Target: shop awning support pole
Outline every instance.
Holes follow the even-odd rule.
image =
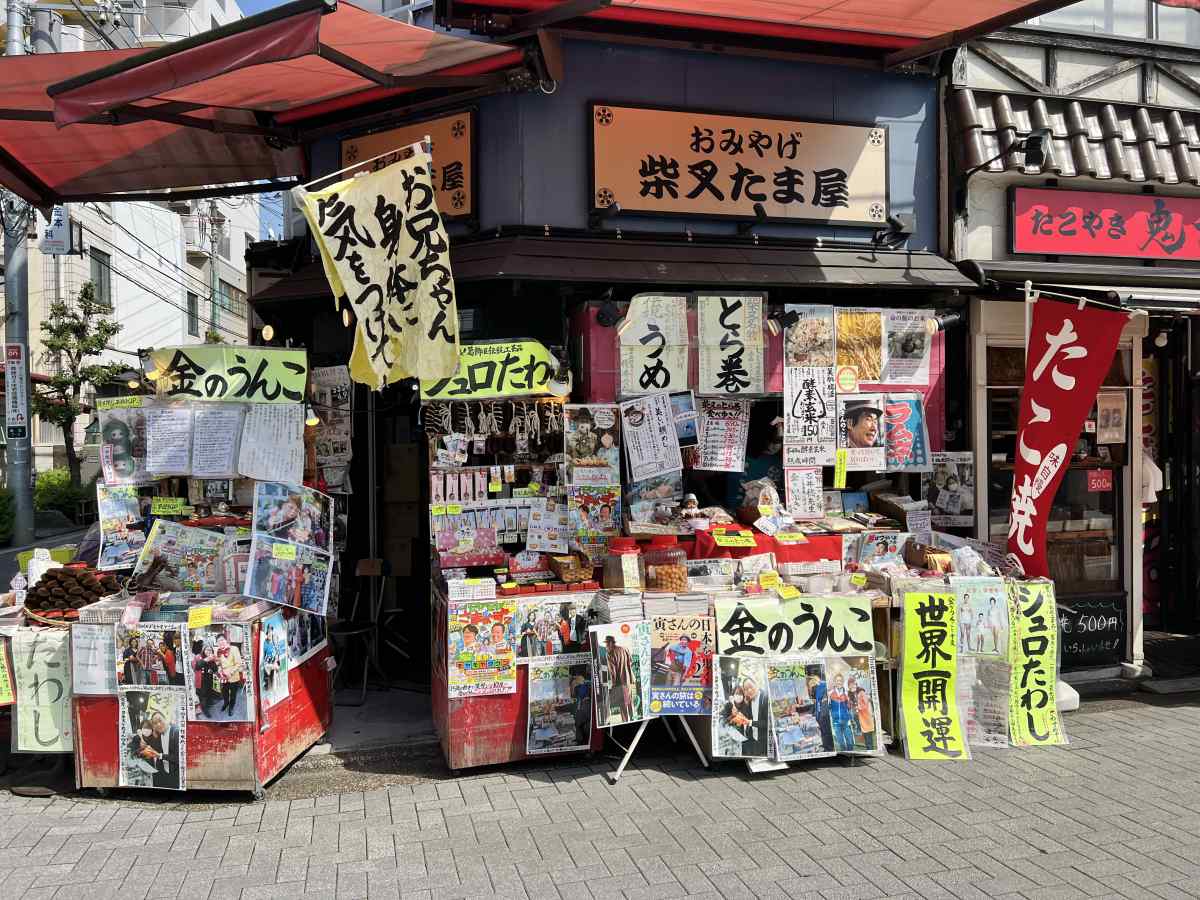
[[[376,423],[375,413],[376,407],[375,391],[368,386],[367,391],[368,492],[368,559],[378,559],[378,532],[377,509],[378,505],[377,488],[377,468]],[[370,596],[374,597],[379,587],[377,574],[370,578]]]

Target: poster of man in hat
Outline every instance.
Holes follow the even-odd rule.
[[[839,429],[838,447],[847,450],[847,471],[882,471],[886,464],[883,421],[883,396],[870,394],[838,395]]]

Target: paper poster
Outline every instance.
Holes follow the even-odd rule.
[[[629,467],[630,481],[640,481],[670,472],[682,470],[683,466],[670,398],[667,393],[656,393],[624,402],[619,405],[622,424],[622,438]]]
[[[838,433],[838,414],[833,368],[788,367],[784,371],[784,440],[791,458],[800,460],[796,465],[811,466],[833,465]]]
[[[906,394],[890,394],[885,397],[883,422],[886,450],[886,471],[925,472],[932,470],[931,454],[923,399],[918,393]]]
[[[259,632],[259,656],[258,667],[260,703],[264,711],[289,697],[289,658],[286,626],[282,609],[261,620]]]
[[[73,623],[70,632],[70,649],[73,692],[74,696],[97,695],[114,695],[118,692],[115,631],[111,625]]]
[[[648,707],[651,676],[651,625],[646,620],[589,626],[589,635],[594,687],[596,691],[596,727],[608,727],[640,721],[652,715]]]
[[[952,590],[905,591],[903,599],[901,669],[899,677],[901,693],[901,724],[906,758],[931,760],[942,759],[970,759],[970,754],[957,701],[957,630],[956,599]]]
[[[198,404],[194,407],[190,470],[193,478],[202,479],[223,479],[237,476],[238,451],[247,408],[240,404]]]
[[[1097,422],[1096,443],[1103,445],[1123,445],[1126,441],[1127,395],[1123,392],[1102,392],[1097,395]]]
[[[660,513],[661,517],[669,519],[672,511],[683,500],[683,478],[681,470],[628,484],[626,496],[630,522],[647,523],[655,521],[655,513]]]
[[[189,629],[186,668],[186,682],[188,697],[188,718],[198,721],[215,722],[254,721],[254,682],[252,674],[252,656],[251,631],[249,626],[217,623],[198,628]]]
[[[514,644],[518,659],[589,652],[588,631],[591,621],[589,613],[590,595],[556,600],[521,599],[517,604],[514,619],[506,631],[506,639]]]
[[[156,519],[137,561],[132,575],[142,589],[155,589],[165,591],[220,591],[224,585],[221,558],[224,547],[224,536],[201,528],[187,526],[165,519]]]
[[[886,752],[880,739],[879,694],[874,652],[868,655],[827,655],[824,659],[826,674],[827,699],[834,749],[840,753],[855,755],[882,755]]]
[[[615,405],[568,405],[563,406],[564,424],[564,440],[569,484],[574,485],[607,485],[620,483],[620,426]]]
[[[983,655],[1006,659],[1009,651],[1009,606],[1007,589],[1003,577],[981,577],[949,576],[949,582],[957,597],[958,647],[960,654],[970,656]]]
[[[321,615],[326,615],[328,606],[332,560],[330,554],[315,548],[256,533],[252,541],[244,591],[246,595],[297,608]]]
[[[122,787],[154,788],[180,791],[186,789],[187,748],[186,727],[186,693],[182,687],[120,687],[118,694],[118,730],[119,750],[118,785]]]
[[[339,365],[312,368],[311,392],[313,407],[320,421],[316,429],[315,445],[318,468],[331,491],[347,491],[349,487],[347,476],[353,455],[352,444],[353,429],[352,406],[353,391],[348,367]]]
[[[874,394],[838,394],[839,427],[838,447],[847,449],[847,471],[884,471],[886,463],[885,435],[882,421],[883,411],[883,396]]]
[[[786,328],[784,340],[784,366],[789,367],[827,367],[832,369],[836,364],[836,344],[835,311],[833,306],[821,306],[785,304],[785,314],[794,312],[800,317],[796,323]]]
[[[611,537],[621,533],[621,488],[619,483],[605,487],[588,487],[571,485],[568,489],[568,511],[569,527],[574,541],[579,542]]]
[[[698,443],[698,414],[695,396],[693,390],[672,392],[670,398],[675,421],[677,434],[681,448],[695,447]]]
[[[119,486],[108,486],[97,482],[97,507],[100,530],[100,547],[97,560],[97,569],[103,571],[126,569],[134,566],[146,540],[142,515],[139,504],[137,487],[131,485]]]
[[[974,455],[970,452],[936,452],[931,454],[932,471],[921,475],[922,499],[928,501],[931,512],[931,522],[935,529],[947,527],[972,527],[974,523],[975,481],[974,472]]]
[[[45,753],[74,753],[73,736],[72,694],[69,632],[65,629],[33,628],[17,628],[11,640],[12,670],[16,699],[12,747],[14,752]]]
[[[16,701],[16,692],[9,650],[10,639],[0,636],[0,707],[12,706]]]
[[[188,636],[186,627],[178,623],[168,622],[139,622],[135,624],[118,623],[114,627],[114,648],[115,674],[118,685],[183,686],[186,667],[184,658]]]
[[[761,394],[765,392],[763,364],[763,297],[759,295],[700,295],[696,298],[698,327],[699,367],[698,395],[737,396]]]
[[[981,656],[959,656],[957,677],[960,707],[963,713],[968,745],[992,748],[1007,748],[1009,744],[1009,719],[1011,672],[1009,665],[1003,658],[992,658]]]
[[[786,507],[789,513],[797,520],[811,520],[824,518],[825,513],[822,468],[785,468]]]
[[[284,616],[287,632],[289,667],[295,669],[320,650],[327,646],[327,618],[292,607],[286,607],[281,610]]]
[[[151,478],[166,475],[186,475],[190,473],[192,438],[192,405],[183,403],[157,403],[145,410],[146,426],[146,469]]]
[[[873,532],[860,535],[857,542],[857,564],[876,570],[889,565],[903,565],[903,550],[908,537],[907,533],[889,532]]]
[[[770,703],[767,688],[767,661],[760,657],[732,657],[716,656],[712,714],[712,756],[724,758],[767,758],[771,750],[771,726]]]
[[[243,477],[289,484],[300,484],[303,478],[304,454],[303,436],[305,413],[303,405],[256,403],[249,406],[243,427],[238,459],[238,471]]]
[[[1054,584],[1050,581],[1010,582],[1008,586],[1011,619],[1009,659],[1011,666],[1010,708],[1009,717],[1011,742],[1017,746],[1050,746],[1068,744],[1065,726],[1056,706],[1056,686],[1058,679],[1058,641],[1059,631]]]
[[[863,595],[818,597],[812,594],[781,602],[773,591],[744,597],[718,595],[715,602],[718,650],[724,656],[808,653],[866,655],[874,652],[874,637],[869,596]]]
[[[571,531],[567,505],[557,502],[556,498],[532,498],[530,502],[529,520],[525,543],[527,551],[542,553],[553,553],[564,554],[568,552],[569,538]]]
[[[885,355],[882,366],[882,382],[888,384],[927,385],[929,381],[930,358],[932,338],[926,330],[926,321],[930,316],[929,310],[911,309],[889,309],[884,312],[884,326],[887,334],[884,343]]]
[[[745,467],[745,456],[750,420],[750,402],[743,400],[727,400],[707,398],[700,398],[699,430],[700,434],[698,469],[710,471],[743,472]]]
[[[877,309],[844,308],[836,310],[837,356],[837,365],[854,368],[859,382],[870,384],[881,383],[884,340],[884,311]]]
[[[565,656],[542,657],[530,660],[528,671],[528,708],[526,752],[531,755],[587,750],[590,746],[592,711],[590,656],[584,653]]]
[[[771,729],[774,758],[784,762],[835,756],[833,732],[830,716],[827,676],[823,657],[812,655],[793,657],[773,657],[767,660],[767,679],[771,710]]]
[[[255,484],[252,533],[265,535],[331,552],[333,546],[334,516],[333,501],[328,495],[307,487],[279,483],[259,482]]]
[[[712,710],[713,658],[716,651],[715,619],[710,616],[674,615],[654,617],[651,621],[651,663],[650,712],[655,715],[709,715]]]
[[[688,330],[687,297],[683,295],[638,294],[632,298],[619,332],[621,396],[629,397],[650,393],[683,389],[688,386]]]
[[[97,399],[96,404],[100,428],[99,455],[104,482],[109,485],[125,485],[146,483],[151,480],[146,467],[147,443],[146,409],[152,402],[139,397],[130,397]]]
[[[306,350],[257,346],[234,346],[219,344],[194,344],[184,346],[156,348],[151,354],[151,359],[167,385],[166,396],[180,399],[288,404],[303,402],[308,371]]]
[[[516,611],[515,601],[508,599],[451,602],[448,611],[448,690],[450,698],[516,693],[515,649],[510,636]]]

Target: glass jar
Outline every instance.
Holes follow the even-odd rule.
[[[660,535],[653,538],[650,545],[643,554],[645,566],[647,591],[682,593],[688,591],[688,581],[685,551],[678,543],[675,535]]]
[[[645,572],[642,554],[635,539],[626,537],[614,537],[609,542],[608,552],[604,560],[602,575],[602,588],[613,590],[636,591],[644,590],[645,582]]]

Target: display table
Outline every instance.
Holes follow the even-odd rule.
[[[808,535],[807,543],[782,543],[767,535],[753,531],[756,547],[734,548],[717,546],[711,531],[698,531],[690,549],[689,558],[696,559],[727,558],[737,559],[756,554],[774,553],[779,563],[812,563],[830,560],[841,562],[843,536],[839,534],[822,534]]]

